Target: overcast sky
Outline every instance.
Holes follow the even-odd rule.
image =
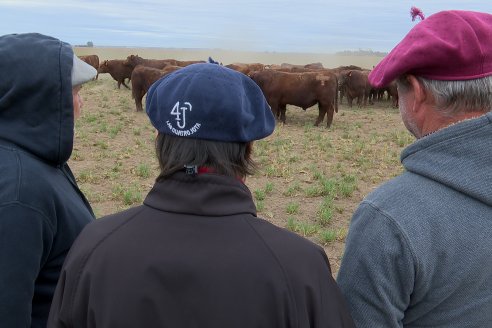
[[[189,0],[160,1],[154,0],[138,1],[112,0],[108,1],[88,0],[0,0],[0,34],[35,32],[51,35],[73,44],[85,44],[91,40],[95,46],[157,47],[170,48],[211,48],[259,51],[329,53],[344,50],[357,50],[390,51],[417,22],[412,22],[409,12],[412,5],[420,8],[426,16],[441,10],[452,9],[474,10],[492,13],[492,0],[417,0],[413,1],[401,0],[378,1],[374,0],[306,0],[290,1],[268,0],[211,0],[207,1]]]

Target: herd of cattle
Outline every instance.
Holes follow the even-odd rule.
[[[393,107],[398,107],[398,96],[395,82],[382,89],[373,89],[368,82],[368,75],[370,71],[353,65],[327,69],[320,63],[316,63],[304,65],[293,65],[289,64],[273,65],[236,63],[224,66],[247,75],[256,82],[263,92],[276,118],[285,124],[286,117],[286,105],[294,105],[306,109],[317,104],[319,109],[319,114],[314,124],[317,127],[327,115],[327,127],[330,127],[335,112],[338,112],[338,104],[346,96],[350,108],[355,98],[359,107],[381,100],[387,93],[387,98],[392,100]],[[130,89],[124,80],[128,79],[131,83],[132,96],[135,101],[137,111],[143,111],[142,100],[152,83],[169,73],[191,64],[202,63],[206,61],[181,61],[173,59],[145,59],[135,55],[129,55],[125,60],[105,60],[100,63],[97,55],[78,56],[83,60],[97,69],[98,73],[109,73],[116,82],[119,89],[123,83],[123,87]]]

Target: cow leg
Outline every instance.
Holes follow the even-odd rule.
[[[331,105],[329,105],[327,111],[326,110],[327,122],[327,128],[330,128],[333,121],[334,113],[334,107]]]
[[[353,104],[353,97],[352,97],[349,95],[347,95],[347,101],[350,108],[352,108]]]
[[[323,120],[326,113],[326,106],[322,105],[323,104],[318,104],[319,112],[318,118],[316,120],[314,124],[314,126],[318,126]]]
[[[385,90],[383,89],[384,90],[380,90],[378,91],[378,95],[377,99],[378,101],[382,101],[384,100],[384,96]]]
[[[374,105],[374,98],[371,98],[370,94],[371,93],[366,91],[365,96],[364,107],[368,105],[366,104],[373,105]]]
[[[117,86],[119,90],[121,86],[121,81],[119,80],[117,80]]]
[[[269,102],[270,108],[272,112],[272,113],[276,120],[278,117],[278,110],[276,106],[273,102]]]
[[[272,110],[272,112],[276,120],[280,121],[285,124],[285,113],[286,109],[284,104],[284,106],[280,106],[277,104],[272,102],[270,105]]]
[[[279,106],[280,118],[279,116],[280,121],[284,124],[286,124],[286,105],[283,105]]]
[[[394,96],[393,97],[393,101],[392,99],[393,106],[394,108],[398,108],[399,104],[398,105],[399,98],[398,100],[398,95]]]
[[[278,120],[280,120],[281,115],[281,111],[279,107],[276,107],[274,114],[275,118]]]
[[[125,82],[123,78],[122,83],[126,88],[130,90],[129,86],[125,84]]]
[[[146,94],[141,91],[143,90],[138,90],[139,88],[132,84],[132,91],[131,89],[132,94],[132,98],[134,98],[137,112],[142,111],[143,111],[142,102],[143,96]]]
[[[142,97],[141,99],[138,95],[136,98],[135,96],[136,111],[139,112],[139,111],[143,111],[142,102]]]

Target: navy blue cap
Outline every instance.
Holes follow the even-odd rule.
[[[261,90],[254,81],[247,76],[234,70],[219,65],[207,63],[200,63],[187,66],[171,73],[156,81],[149,89],[146,100],[146,110],[152,124],[161,133],[184,137],[229,142],[247,142],[264,138],[273,132],[275,125],[275,120],[270,108]]]

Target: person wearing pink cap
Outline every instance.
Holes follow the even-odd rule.
[[[439,12],[421,21],[403,39],[373,70],[368,77],[374,87],[383,87],[395,79],[397,83],[402,121],[417,140],[401,152],[401,160],[406,172],[379,187],[362,201],[352,218],[342,262],[337,281],[348,302],[352,317],[358,327],[492,327],[492,112],[492,38],[492,15],[478,12],[453,10]]]

